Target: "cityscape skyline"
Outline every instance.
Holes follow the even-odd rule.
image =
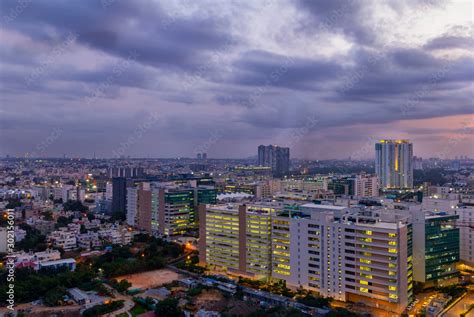
[[[258,144],[276,144],[292,148],[293,157],[313,159],[345,158],[381,138],[409,139],[418,145],[415,156],[430,157],[446,152],[448,156],[474,155],[473,139],[472,70],[472,20],[469,1],[423,1],[392,3],[385,2],[301,1],[291,3],[272,1],[261,3],[236,2],[207,5],[212,2],[196,4],[188,1],[148,2],[138,5],[117,1],[74,3],[42,1],[2,1],[0,64],[2,71],[0,132],[2,136],[0,155],[23,156],[27,153],[38,153],[43,156],[91,157],[93,152],[98,157],[193,157],[200,151],[216,158],[252,156]]]

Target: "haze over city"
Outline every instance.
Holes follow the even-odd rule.
[[[373,143],[382,138],[409,139],[415,144],[413,154],[424,157],[474,155],[472,85],[473,76],[472,5],[470,1],[241,1],[224,2],[206,1],[9,1],[1,1],[0,86],[0,155],[52,157],[119,157],[194,157],[199,150],[214,158],[243,158],[253,156],[259,144],[278,144],[291,147],[291,157],[315,159],[347,158],[357,153],[359,158],[373,158]]]

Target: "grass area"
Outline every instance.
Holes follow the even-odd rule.
[[[132,317],[135,317],[147,312],[148,310],[140,304],[136,304],[129,312],[131,313]],[[121,313],[123,314],[120,314],[116,317],[126,317],[130,316],[126,313]]]
[[[135,317],[148,311],[142,306],[143,305],[137,304],[130,310],[130,312],[132,315],[132,317]]]

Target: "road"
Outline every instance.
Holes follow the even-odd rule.
[[[409,311],[408,310],[408,315],[410,316],[414,316],[422,310],[424,304],[426,304],[430,297],[437,294],[437,292],[428,292],[426,293],[422,293],[415,296],[415,298],[419,300],[415,306]]]
[[[123,313],[125,313],[130,317],[132,316],[129,312],[135,305],[136,304],[132,301],[133,297],[134,296],[124,295],[118,292],[113,288],[106,284],[103,284],[108,290],[112,292],[115,297],[114,300],[123,300],[124,302],[124,307],[120,309],[106,315],[104,316],[109,317],[117,316]]]
[[[459,317],[462,312],[471,304],[474,303],[474,292],[471,292],[468,294],[447,312],[442,316],[444,317]],[[474,317],[474,310],[471,310],[467,316],[468,317]]]
[[[15,311],[29,311],[31,308],[30,314],[43,313],[47,313],[53,315],[57,314],[58,315],[71,315],[75,314],[79,315],[80,308],[82,307],[78,305],[60,306],[55,307],[37,306],[31,305],[29,302],[24,304],[20,304],[15,307]],[[7,309],[2,307],[0,310],[0,316],[12,312]]]

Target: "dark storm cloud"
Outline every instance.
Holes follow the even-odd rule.
[[[435,50],[448,49],[457,48],[470,50],[474,50],[474,41],[472,37],[446,35],[440,37],[434,38],[424,45],[424,48],[431,50]]]
[[[233,64],[233,69],[231,74],[230,83],[249,86],[271,86],[301,89],[308,89],[315,88],[318,83],[331,81],[342,74],[343,69],[337,61],[323,60],[316,60],[299,58],[274,54],[263,51],[248,51],[241,55]]]
[[[103,6],[100,1],[35,1],[13,20],[7,23],[4,20],[2,26],[21,32],[36,40],[53,43],[59,38],[67,36],[68,32],[72,32],[78,35],[78,42],[125,59],[132,51],[138,54],[140,62],[157,67],[181,69],[198,66],[198,56],[204,56],[206,52],[216,49],[228,41],[227,22],[217,17],[194,17],[190,19],[186,19],[176,16],[171,16],[161,8],[158,4],[147,1],[131,2],[115,1],[108,6]],[[7,12],[16,6],[18,1],[3,1],[3,9]]]
[[[404,94],[414,93],[422,89],[428,89],[430,93],[424,97],[434,97],[443,90],[452,90],[456,88],[461,88],[473,80],[474,68],[474,59],[470,57],[460,57],[456,59],[448,59],[436,58],[419,49],[396,49],[387,49],[379,59],[374,59],[372,53],[362,50],[357,55],[358,62],[353,69],[347,72],[342,80],[341,85],[336,91],[335,100],[345,100],[349,102],[354,99],[367,101],[380,102],[380,97],[391,97],[403,100]]]
[[[364,44],[371,44],[375,41],[376,35],[375,30],[366,24],[368,16],[368,12],[364,9],[370,8],[370,3],[366,1],[364,6],[361,1],[349,0],[322,0],[318,1],[306,0],[298,0],[296,3],[297,7],[303,11],[308,13],[308,19],[302,22],[304,26],[310,26],[309,32],[318,32],[341,33],[357,43]]]

